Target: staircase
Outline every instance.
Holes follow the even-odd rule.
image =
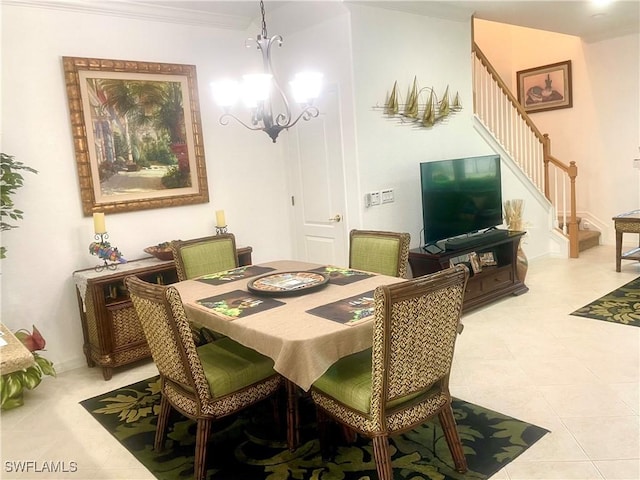
[[[582,226],[582,218],[577,216],[578,228],[579,226],[578,235],[578,247],[579,253],[593,247],[598,246],[600,243],[601,232],[597,230],[588,228]],[[559,217],[559,223],[561,220]]]
[[[572,161],[567,164],[554,157],[551,153],[551,142],[548,135],[541,133],[475,42],[472,47],[474,104],[474,113],[503,149],[518,166],[529,180],[544,196],[559,213],[553,228],[568,240],[570,258],[577,258],[580,251],[593,246],[596,235],[587,230],[587,234],[580,233],[578,218],[576,214],[576,191],[575,182],[578,172],[576,163]],[[589,238],[581,243],[586,246],[581,247],[580,236]],[[599,231],[595,241],[599,242]]]
[[[578,235],[579,251],[581,252],[588,249],[599,245],[601,233],[596,230],[579,230]]]

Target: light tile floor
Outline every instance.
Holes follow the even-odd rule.
[[[573,311],[640,275],[640,263],[623,262],[622,273],[614,272],[614,247],[600,246],[582,253],[579,259],[544,258],[531,261],[526,282],[531,290],[526,294],[505,299],[464,316],[465,328],[457,343],[451,386],[452,393],[460,398],[552,430],[522,455],[492,478],[497,480],[572,479],[639,480],[640,476],[639,414],[640,328],[614,324],[568,315]],[[105,383],[99,369],[82,368],[62,373],[55,379],[47,378],[34,392],[28,392],[25,406],[1,414],[1,478],[36,479],[150,479],[155,478],[78,404],[81,400],[148,377],[157,372],[151,362],[143,362],[135,367],[118,369],[111,381]],[[40,471],[45,463],[76,472],[15,472],[19,461],[35,461]]]

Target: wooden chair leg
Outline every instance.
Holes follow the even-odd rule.
[[[468,470],[466,458],[464,454],[463,447],[458,432],[451,405],[450,403],[439,412],[439,419],[443,429],[447,443],[454,461],[456,472],[464,473]]]
[[[331,452],[329,438],[329,428],[331,420],[329,416],[319,407],[316,406],[316,414],[318,433],[320,448],[321,455],[323,460],[328,460],[331,456]]]
[[[287,395],[287,441],[289,450],[292,451],[296,449],[299,445],[299,411],[297,391],[297,387],[294,383],[287,379],[285,380]]]
[[[206,452],[208,440],[211,429],[211,419],[197,419],[197,428],[195,446],[194,473],[194,480],[204,480],[206,472]]]
[[[282,397],[281,399],[280,391],[278,393],[270,398],[271,409],[274,422],[278,429],[279,434],[283,431],[283,427],[280,409]]]
[[[161,398],[160,409],[158,416],[154,446],[154,450],[158,451],[162,451],[164,447],[164,441],[167,427],[171,411],[171,406],[168,400],[165,395],[161,394]]]
[[[388,436],[384,435],[376,436],[372,438],[375,461],[379,480],[393,480],[393,472],[390,453]]]

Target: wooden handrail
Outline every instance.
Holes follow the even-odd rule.
[[[569,239],[569,256],[576,259],[579,255],[578,228],[576,211],[577,209],[575,181],[577,176],[577,167],[575,162],[571,161],[568,165],[551,155],[550,140],[548,134],[542,134],[532,121],[525,110],[476,43],[472,42],[472,51],[513,108],[518,113],[514,118],[520,117],[542,146],[543,174],[543,188],[545,197],[557,208],[550,191],[550,164],[556,169],[565,173],[569,180],[569,218],[566,220],[566,207],[562,210],[566,229],[566,234]],[[474,96],[474,109],[476,106],[476,100]]]
[[[501,78],[495,69],[476,43],[473,41],[473,51],[482,62],[494,80],[503,92],[508,98],[513,107],[517,110],[519,114],[529,127],[534,133],[541,143],[544,143],[543,135],[531,120],[529,116],[508,87]]]
[[[551,201],[549,189],[550,182],[549,177],[549,164],[553,164],[557,168],[566,173],[569,178],[570,183],[569,196],[570,194],[569,211],[569,218],[566,222],[567,226],[567,234],[569,241],[570,258],[579,258],[579,247],[578,232],[579,230],[577,218],[577,204],[575,183],[577,175],[577,164],[572,160],[568,166],[550,154],[551,146],[548,134],[544,134],[544,172],[545,180],[544,184],[545,192],[545,196]]]

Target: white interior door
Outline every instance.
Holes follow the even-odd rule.
[[[291,200],[293,211],[294,254],[297,259],[323,264],[348,265],[348,246],[345,219],[345,186],[339,93],[336,85],[323,90],[318,106],[320,113],[318,117],[307,121],[302,121],[289,131],[292,135],[290,145],[290,157],[292,172],[292,187],[293,195]]]

